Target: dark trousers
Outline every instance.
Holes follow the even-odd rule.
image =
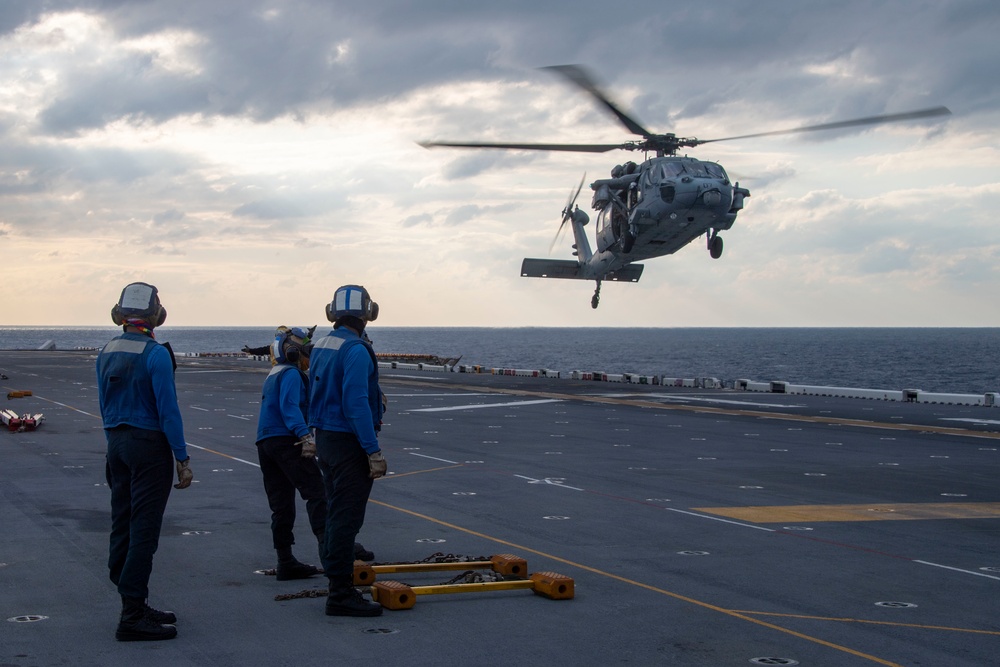
[[[108,564],[110,578],[122,596],[146,599],[154,554],[157,550],[163,516],[173,481],[174,459],[165,435],[161,432],[125,426],[105,430],[108,442],[106,474],[111,491],[112,523]]]
[[[326,539],[326,549],[323,565],[326,575],[331,581],[331,590],[336,585],[349,586],[353,579],[354,543],[357,535],[363,525],[367,503],[374,482],[369,477],[369,468],[367,456],[356,437],[350,433],[316,430],[317,453],[326,493],[327,508]]]
[[[318,536],[324,532],[327,518],[326,497],[320,470],[314,459],[301,457],[302,447],[294,445],[299,439],[293,436],[277,436],[262,440],[257,443],[259,462],[269,506],[272,512],[271,526],[274,549],[290,548],[294,543],[293,529],[296,516],[296,490],[306,503],[306,509],[313,534]]]

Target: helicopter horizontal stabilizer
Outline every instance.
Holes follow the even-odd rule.
[[[572,260],[560,260],[525,258],[522,263],[521,272],[522,277],[552,278],[567,279],[594,280],[599,278],[600,280],[637,282],[641,276],[644,266],[640,264],[631,264],[601,276],[585,275],[583,270],[584,265]]]

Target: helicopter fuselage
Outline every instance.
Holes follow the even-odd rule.
[[[673,254],[700,236],[708,235],[709,247],[719,232],[731,228],[750,192],[732,183],[721,165],[688,157],[666,156],[649,159],[640,165],[633,163],[615,167],[612,178],[594,181],[590,186],[594,193],[592,205],[598,212],[596,223],[596,253],[590,255],[588,247],[581,247],[579,235],[576,247],[584,279],[596,279],[636,261]]]
[[[688,157],[658,156],[638,164],[630,162],[613,168],[611,178],[594,181],[590,186],[594,192],[592,206],[598,212],[595,228],[596,253],[591,247],[585,228],[590,217],[578,208],[562,212],[573,229],[575,261],[526,258],[522,263],[521,276],[532,277],[595,280],[598,286],[591,304],[597,307],[601,282],[605,280],[638,282],[644,267],[638,261],[673,254],[700,236],[706,236],[708,249],[714,259],[722,255],[722,239],[717,233],[730,229],[750,192],[731,182],[721,165]]]

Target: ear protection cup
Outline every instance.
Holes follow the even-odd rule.
[[[157,287],[145,283],[130,283],[123,289],[119,300],[111,310],[112,321],[117,325],[121,326],[126,324],[129,318],[141,318],[154,328],[162,325],[165,321],[167,313],[160,303]]]
[[[165,321],[167,314],[166,310],[162,306],[158,306],[157,312],[153,315],[151,319],[154,320],[154,328],[162,325]]]
[[[290,328],[283,326],[278,328],[271,346],[271,354],[276,363],[283,363],[298,364],[304,357],[308,359],[308,351],[304,351],[303,347],[308,339],[308,334],[303,328]]]

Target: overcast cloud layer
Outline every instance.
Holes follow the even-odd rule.
[[[315,324],[339,283],[364,283],[382,307],[380,325],[763,326],[1000,326],[1000,224],[1000,165],[999,4],[991,0],[816,3],[632,0],[625,11],[605,2],[403,2],[107,0],[0,3],[0,255],[3,259],[2,324],[104,324],[123,284],[139,279],[157,284],[174,325]],[[605,284],[600,310],[589,308],[593,283],[519,278],[522,257],[545,257],[567,195],[585,171],[591,181],[635,154],[555,154],[420,148],[415,142],[428,139],[613,143],[633,138],[586,94],[538,67],[566,63],[585,64],[620,105],[653,131],[713,138],[945,105],[952,117],[869,128],[703,145],[689,154],[718,161],[753,192],[716,262],[700,240],[673,256],[648,261],[640,284]],[[552,256],[570,258],[567,240]]]

